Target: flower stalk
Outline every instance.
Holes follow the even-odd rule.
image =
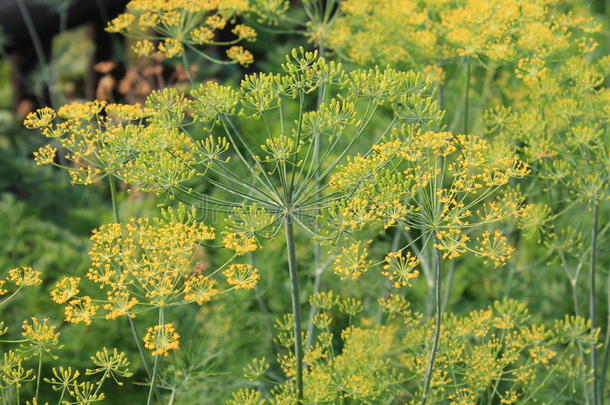
[[[593,204],[593,221],[591,231],[591,248],[589,280],[590,284],[590,293],[589,297],[590,301],[590,309],[591,331],[592,335],[595,336],[596,322],[596,256],[598,229],[599,209],[599,203],[596,199]],[[593,375],[592,384],[592,405],[598,405],[600,394],[598,384],[598,371],[597,344],[596,339],[592,339],[590,352],[591,366]]]
[[[286,243],[288,254],[288,261],[291,285],[292,305],[292,309],[294,317],[295,350],[296,368],[295,372],[297,391],[297,403],[303,403],[303,354],[302,333],[301,322],[300,299],[300,291],[296,259],[296,251],[293,226],[293,219],[291,214],[287,214],[284,220]]]
[[[424,391],[422,399],[422,405],[426,405],[427,401],[433,373],[435,360],[439,344],[442,318],[442,301],[441,295],[442,288],[441,284],[442,280],[441,276],[442,260],[442,255],[439,249],[435,247],[435,254],[436,258],[435,265],[435,327],[432,348],[424,382]],[[436,236],[435,238],[435,245],[436,243]]]

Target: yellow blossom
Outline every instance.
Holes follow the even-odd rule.
[[[167,356],[171,350],[176,350],[180,348],[180,344],[179,340],[180,336],[175,330],[173,322],[168,324],[158,325],[148,328],[143,340],[145,348],[151,350],[153,356],[158,356],[160,355]]]
[[[41,272],[34,270],[28,266],[23,266],[9,270],[8,275],[8,280],[14,283],[15,285],[20,287],[25,286],[30,286],[37,285],[42,283],[41,277]]]

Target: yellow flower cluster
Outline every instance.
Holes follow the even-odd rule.
[[[50,346],[57,346],[60,333],[56,332],[57,326],[50,324],[48,318],[39,319],[33,316],[30,320],[24,320],[22,324],[22,335],[23,337],[37,346],[42,348]]]
[[[167,356],[171,350],[176,350],[180,348],[180,344],[179,340],[180,336],[175,330],[173,323],[167,323],[169,324],[158,325],[148,328],[146,334],[143,339],[144,345],[145,348],[151,350],[153,356],[161,356],[159,355]]]
[[[476,254],[486,259],[485,264],[489,259],[496,267],[505,265],[507,260],[508,260],[514,251],[514,248],[508,244],[507,239],[501,232],[497,231],[492,234],[489,232],[484,232],[478,240],[480,247],[477,248]]]
[[[34,270],[29,266],[22,266],[9,270],[8,274],[7,279],[13,283],[18,287],[34,286],[42,283],[41,275],[41,271]]]
[[[231,264],[227,269],[223,271],[223,275],[226,277],[228,283],[236,289],[251,289],[255,287],[260,277],[259,270],[248,264]]]
[[[402,251],[390,252],[386,255],[385,261],[386,263],[383,268],[382,274],[386,276],[392,282],[392,286],[396,288],[407,286],[411,286],[410,280],[417,277],[419,275],[419,271],[414,269],[419,265],[419,259],[408,252],[404,256]]]
[[[51,292],[51,297],[53,301],[59,304],[64,304],[72,298],[78,295],[80,291],[79,288],[80,278],[76,277],[64,276],[56,283],[55,287]]]
[[[399,384],[400,376],[387,360],[395,341],[396,328],[392,326],[378,326],[374,328],[366,328],[350,327],[342,331],[340,337],[343,343],[343,349],[340,354],[335,354],[332,347],[333,334],[323,329],[318,335],[313,345],[306,351],[305,356],[308,367],[304,372],[305,387],[304,392],[304,403],[331,403],[349,398],[370,402],[383,397],[385,392]],[[293,387],[294,382],[291,377],[284,383],[275,387],[273,391],[273,400],[277,403],[294,403],[296,397]],[[278,354],[278,362],[287,376],[294,377],[294,356]]]
[[[197,302],[201,305],[218,293],[214,280],[205,275],[198,273],[196,257],[199,250],[199,243],[215,238],[214,230],[202,224],[175,222],[165,222],[161,220],[137,219],[133,218],[126,224],[106,224],[93,232],[90,254],[92,265],[86,277],[106,292],[106,299],[94,301],[102,305],[107,319],[114,319],[121,316],[134,317],[138,312],[177,303]],[[70,322],[90,324],[92,319],[100,307],[88,296],[79,296],[80,288],[80,277],[62,277],[51,292],[52,300],[60,304],[66,304],[65,310],[66,320]]]
[[[579,317],[569,316],[557,321],[550,327],[534,323],[526,306],[518,301],[506,299],[481,310],[476,310],[464,315],[446,314],[428,401],[439,403],[471,404],[484,400],[490,395],[497,396],[499,404],[526,403],[542,389],[555,396],[557,384],[565,384],[575,390],[581,378],[588,375],[590,371],[578,348],[588,346],[593,338],[589,333],[590,323]],[[434,321],[408,310],[408,302],[400,295],[390,294],[380,299],[380,304],[391,317],[383,324],[371,324],[371,320],[364,316],[361,321],[369,326],[348,326],[339,333],[328,328],[333,322],[333,309],[341,302],[351,299],[338,299],[333,292],[324,292],[312,298],[312,302],[328,304],[314,323],[315,327],[311,346],[306,350],[305,357],[308,366],[304,371],[304,403],[333,403],[338,399],[352,399],[374,403],[387,403],[397,398],[413,398],[407,404],[421,403],[422,388],[421,383],[428,366],[427,352],[433,335]],[[294,355],[279,353],[276,361],[287,376],[287,381],[278,384],[271,390],[272,400],[278,403],[291,403],[295,401],[294,381]],[[289,349],[293,341],[289,338],[295,320],[289,315],[277,320],[278,342]],[[269,365],[263,360],[256,360],[244,371],[250,377],[264,376]],[[332,346],[333,338],[340,336],[343,350],[336,352]],[[254,391],[249,391],[248,397],[260,399]],[[242,398],[243,391],[235,396]]]
[[[75,298],[69,300],[64,310],[65,318],[66,321],[72,323],[83,323],[89,326],[92,322],[92,318],[95,316],[99,306],[93,303],[92,299],[88,295],[83,297]]]
[[[558,187],[565,188],[577,200],[588,202],[610,198],[610,189],[607,181],[610,175],[606,161],[609,151],[604,129],[607,121],[608,91],[602,84],[610,74],[610,66],[607,57],[594,61],[584,55],[572,57],[560,66],[555,67],[541,60],[523,59],[519,64],[517,75],[525,84],[525,91],[515,97],[513,108],[499,107],[487,111],[485,115],[488,133],[505,142],[518,142],[521,146],[518,151],[532,164],[540,178]]]
[[[126,225],[114,224],[104,225],[93,233],[92,239],[93,245],[90,251],[92,266],[86,277],[113,293],[119,291],[130,292],[156,306],[163,306],[178,299],[183,292],[183,283],[186,276],[193,271],[193,256],[196,252],[201,241],[214,239],[214,229],[202,224],[167,223],[141,218],[132,218]]]
[[[582,318],[557,321],[552,329],[532,323],[530,314],[524,305],[513,300],[503,300],[484,310],[474,311],[465,316],[447,315],[442,331],[437,361],[432,378],[430,401],[443,401],[448,399],[458,403],[474,403],[485,397],[489,391],[501,381],[505,384],[500,398],[502,403],[520,403],[538,390],[552,383],[545,375],[557,381],[564,381],[574,384],[578,377],[571,372],[575,366],[586,376],[587,366],[579,353],[578,345],[588,345],[590,337],[586,332],[586,322],[581,322]],[[406,334],[403,339],[405,352],[402,358],[403,364],[416,375],[422,376],[426,373],[427,359],[421,350],[432,335],[433,325],[429,322],[423,322]],[[556,342],[565,342],[570,339],[575,345],[557,346]],[[511,378],[504,378],[510,372]]]
[[[256,238],[253,236],[249,236],[243,232],[230,232],[225,234],[223,239],[224,247],[228,249],[234,250],[238,255],[243,255],[249,252],[254,251],[258,249],[258,244]]]
[[[339,275],[342,279],[347,278],[354,280],[358,278],[367,271],[372,262],[368,258],[367,247],[365,243],[357,242],[347,247],[343,248],[334,261],[333,266],[335,273]]]
[[[434,246],[443,251],[444,258],[455,258],[469,250],[470,232],[483,226],[523,215],[525,211],[521,207],[523,199],[517,192],[506,191],[502,194],[497,191],[507,185],[511,179],[525,177],[530,171],[528,165],[516,158],[512,152],[498,156],[496,144],[477,136],[461,135],[455,136],[447,132],[423,131],[411,125],[403,125],[393,131],[393,139],[373,146],[373,152],[365,157],[357,157],[338,169],[329,183],[334,190],[356,189],[350,200],[335,204],[334,222],[340,234],[362,229],[363,224],[399,225],[434,233]],[[512,251],[502,236],[496,236],[493,242],[481,243],[477,251],[478,255],[492,259],[497,264],[505,261]]]
[[[327,45],[358,63],[378,63],[419,67],[462,56],[472,56],[491,62],[504,63],[531,56],[543,58],[567,50],[574,44],[585,42],[582,46],[591,49],[590,39],[586,35],[599,31],[601,27],[590,15],[570,1],[532,0],[464,0],[460,1],[412,0],[347,0],[341,4],[342,15],[333,20],[330,34],[324,37]],[[438,79],[443,75],[434,74]]]
[[[152,56],[155,52],[168,58],[181,56],[190,48],[195,52],[200,54],[208,60],[223,63],[239,63],[245,65],[251,64],[253,60],[252,54],[241,47],[233,46],[227,50],[227,55],[230,61],[219,61],[196,48],[200,44],[220,46],[232,45],[245,40],[251,41],[256,38],[256,31],[252,28],[243,24],[235,24],[231,31],[235,35],[235,39],[228,41],[215,41],[217,32],[224,30],[227,24],[234,23],[235,18],[246,13],[256,12],[256,8],[251,7],[248,1],[242,0],[196,0],[192,1],[174,0],[131,0],[127,6],[126,12],[118,16],[107,24],[107,32],[122,33],[137,39],[134,45],[134,51],[141,56]]]
[[[41,130],[42,134],[67,152],[63,155],[66,160],[73,162],[73,166],[65,167],[53,162],[57,149],[49,144],[42,146],[34,155],[37,164],[50,164],[67,169],[74,184],[91,184],[108,175],[118,176],[149,191],[163,191],[176,186],[192,175],[191,164],[195,162],[194,154],[195,144],[179,130],[170,130],[160,125],[132,125],[135,120],[149,119],[151,123],[159,122],[167,112],[164,108],[170,108],[172,101],[178,98],[177,91],[169,89],[151,94],[145,107],[138,104],[134,105],[109,104],[97,101],[82,103],[76,102],[61,107],[56,114],[47,107],[30,113],[23,122],[28,128]],[[166,156],[160,158],[151,156],[158,147],[174,155],[172,159]]]

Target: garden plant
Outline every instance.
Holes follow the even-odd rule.
[[[610,3],[574,0],[130,0],[122,14],[108,18],[106,30],[122,42],[119,58],[95,66],[102,74],[95,100],[72,95],[55,62],[39,58],[42,80],[53,96],[50,105],[32,109],[8,131],[31,141],[0,141],[11,164],[0,190],[0,275],[0,400],[4,404],[328,404],[604,404],[610,401],[610,202],[610,55]],[[119,83],[110,73],[118,62],[130,65]],[[31,24],[27,26],[35,46],[40,40]],[[19,0],[24,21],[29,19],[27,4]]]

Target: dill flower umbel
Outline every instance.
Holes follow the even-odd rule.
[[[385,261],[386,263],[383,267],[384,271],[381,273],[390,279],[392,282],[393,287],[398,288],[406,286],[411,286],[410,280],[417,277],[420,272],[414,269],[419,263],[419,259],[413,256],[408,251],[405,256],[401,250],[397,252],[389,252],[386,256]]]
[[[160,356],[158,355],[168,356],[169,351],[179,349],[180,345],[179,341],[180,335],[175,331],[173,322],[168,324],[158,325],[148,328],[143,340],[145,348],[151,350],[153,356]]]
[[[185,282],[193,266],[193,254],[197,251],[199,242],[214,238],[214,230],[203,224],[187,224],[179,222],[166,223],[140,218],[132,218],[126,225],[116,224],[105,225],[95,231],[92,237],[93,245],[90,252],[92,266],[86,277],[107,291],[108,301],[106,308],[113,312],[112,317],[129,314],[132,307],[144,301],[155,306],[163,306],[175,301],[179,303],[187,288],[192,292],[192,285]]]
[[[9,270],[7,279],[19,287],[37,285],[42,283],[41,275],[40,271],[33,270],[30,266],[23,266]]]
[[[228,58],[244,66],[248,66],[254,62],[253,55],[247,50],[240,46],[233,46],[228,49],[226,53]]]
[[[43,165],[52,163],[54,161],[57,151],[57,149],[48,144],[43,146],[33,153],[35,161],[37,165]]]
[[[53,301],[59,304],[64,304],[79,293],[80,291],[78,287],[80,282],[80,278],[76,277],[64,276],[55,284],[55,288],[51,292],[50,294]]]
[[[496,63],[509,63],[527,55],[545,57],[569,50],[571,46],[582,43],[582,37],[602,29],[599,24],[581,8],[565,0],[552,5],[544,0],[535,0],[521,6],[519,2],[498,0],[453,2],[373,0],[346,0],[339,5],[342,13],[332,21],[330,35],[325,36],[325,44],[358,63],[405,64],[412,66],[425,65],[441,60],[450,60],[465,56],[472,56]]]
[[[238,255],[243,255],[249,252],[254,251],[258,249],[258,245],[255,237],[248,235],[242,232],[229,232],[223,237],[224,246],[228,249],[234,250]]]
[[[217,281],[203,275],[196,274],[189,277],[184,284],[185,300],[196,302],[198,305],[202,305],[203,303],[211,300],[219,291],[215,286]]]
[[[236,289],[251,289],[255,287],[260,277],[259,270],[248,264],[231,264],[227,269],[223,271],[223,275],[225,276],[228,283]]]
[[[99,306],[94,304],[90,296],[83,296],[85,297],[71,299],[66,306],[64,310],[66,322],[75,323],[83,323],[86,325],[91,325],[93,316],[94,316],[99,308]]]
[[[484,232],[478,240],[480,245],[477,249],[477,255],[486,259],[485,263],[490,259],[493,263],[497,267],[504,265],[514,251],[514,248],[508,244],[507,239],[501,232],[497,231],[492,234],[489,232]]]
[[[60,333],[56,331],[57,326],[49,323],[49,319],[47,318],[38,319],[37,317],[32,317],[31,320],[24,320],[22,324],[22,336],[27,340],[30,347],[32,349],[40,351],[49,352],[51,348],[59,346],[59,339]]]
[[[240,0],[224,1],[187,1],[131,0],[127,5],[125,13],[121,14],[107,24],[107,31],[127,35],[138,40],[135,46],[136,54],[147,56],[156,51],[160,55],[170,58],[183,55],[189,49],[211,62],[249,64],[253,62],[252,54],[240,47],[234,46],[227,51],[230,61],[220,61],[195,46],[203,44],[220,47],[245,41],[253,41],[256,37],[256,30],[243,24],[236,24],[230,31],[236,37],[229,41],[215,41],[216,33],[235,23],[235,17],[248,13],[262,16],[264,11],[279,13],[284,4],[268,4],[263,11],[256,2],[250,5],[247,1]]]

